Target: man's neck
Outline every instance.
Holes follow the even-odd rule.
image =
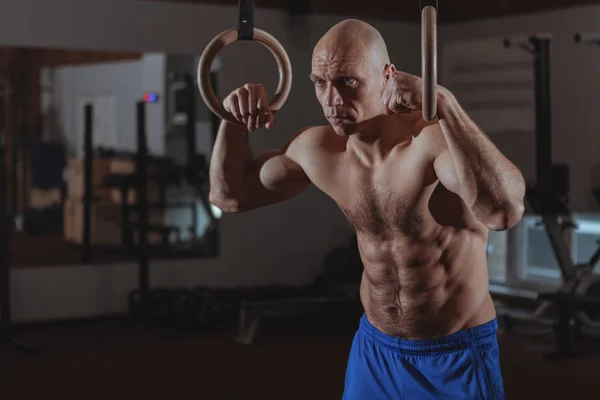
[[[380,115],[360,124],[357,131],[348,138],[347,146],[366,165],[371,166],[384,159],[389,152],[395,145],[404,140],[401,126],[405,124],[400,119],[394,116],[386,115]]]
[[[354,148],[359,151],[367,151],[385,154],[389,149],[397,144],[406,140],[410,140],[412,131],[412,127],[420,121],[420,113],[413,112],[405,114],[382,114],[361,123],[360,123],[356,132],[350,136],[348,143]]]
[[[350,139],[361,143],[364,145],[372,144],[380,140],[384,132],[389,131],[389,125],[395,123],[389,115],[382,114],[369,119],[358,124],[356,132],[352,135]]]

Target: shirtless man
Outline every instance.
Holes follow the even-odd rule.
[[[355,228],[364,269],[360,295],[365,310],[351,348],[346,375],[344,399],[453,399],[503,399],[504,395],[496,336],[497,324],[494,306],[489,292],[486,253],[488,230],[505,230],[520,222],[524,209],[525,181],[517,168],[507,160],[468,116],[448,89],[438,87],[437,120],[426,124],[421,116],[421,78],[399,71],[391,64],[383,37],[372,26],[357,20],[346,20],[332,27],[317,44],[313,52],[311,78],[314,83],[317,98],[330,125],[310,127],[295,133],[281,149],[270,150],[255,156],[247,145],[248,133],[260,127],[273,128],[274,116],[270,113],[264,87],[251,83],[232,92],[222,104],[240,123],[222,122],[211,161],[211,202],[225,212],[242,212],[289,199],[312,183],[335,200]]]

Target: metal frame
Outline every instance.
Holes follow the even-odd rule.
[[[82,200],[84,205],[83,216],[83,263],[88,264],[92,262],[91,227],[91,219],[93,200],[93,164],[94,159],[93,148],[93,105],[87,104],[84,110],[84,197]]]
[[[552,134],[550,72],[551,36],[547,34],[540,34],[527,37],[526,44],[518,40],[505,39],[504,44],[507,48],[516,45],[533,55],[534,64],[535,118],[536,152],[536,183],[535,188],[540,197],[552,191]],[[564,280],[569,281],[576,277],[576,270],[571,258],[570,250],[562,233],[563,227],[559,224],[557,211],[540,204],[531,203],[530,199],[526,199],[526,210],[531,213],[540,215],[543,224],[548,235],[553,252],[556,258]]]
[[[39,352],[35,347],[14,337],[10,301],[10,270],[9,249],[10,233],[8,221],[7,203],[8,197],[6,189],[7,185],[6,156],[5,106],[4,94],[0,92],[0,221],[4,222],[0,224],[0,339],[10,344],[20,350],[30,354],[35,354]]]
[[[136,170],[135,174],[137,183],[137,188],[136,199],[138,207],[138,244],[137,248],[138,254],[138,285],[142,310],[142,314],[145,318],[149,286],[148,228],[148,189],[147,156],[146,119],[146,103],[143,101],[138,101],[136,105],[137,117],[137,141]]]

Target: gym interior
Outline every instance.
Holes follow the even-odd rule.
[[[4,191],[0,209],[7,216],[0,247],[0,389],[5,399],[195,398],[334,399],[342,396],[349,349],[362,311],[359,295],[362,266],[355,233],[334,202],[314,187],[280,204],[239,214],[223,213],[209,201],[209,163],[220,120],[206,105],[198,89],[197,68],[204,49],[218,33],[239,27],[238,1],[150,1],[0,0],[0,191]],[[594,78],[600,64],[600,6],[586,0],[476,3],[464,0],[438,6],[438,82],[453,92],[470,116],[527,179],[526,211],[519,225],[505,231],[490,231],[487,252],[490,288],[500,325],[498,335],[506,399],[597,398],[594,376],[600,369],[600,279],[595,265],[600,259],[600,147],[596,141],[600,80]],[[326,123],[309,80],[311,49],[328,28],[345,18],[361,18],[381,31],[397,69],[421,75],[421,18],[417,1],[358,3],[256,0],[252,15],[255,26],[270,33],[284,46],[293,67],[293,87],[272,131],[253,132],[250,145],[257,151],[281,146],[291,133],[304,126]],[[210,68],[210,81],[218,98],[247,82],[261,82],[269,93],[275,93],[279,76],[275,60],[266,47],[240,40],[222,49]]]

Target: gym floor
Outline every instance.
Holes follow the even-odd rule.
[[[15,332],[17,337],[39,347],[42,351],[36,355],[24,354],[5,344],[0,347],[0,386],[3,400],[46,399],[87,399],[161,399],[242,399],[254,397],[265,399],[341,399],[347,355],[354,332],[355,316],[345,316],[342,321],[318,320],[313,317],[297,317],[265,322],[259,332],[259,343],[254,347],[246,347],[231,342],[235,326],[226,326],[216,331],[178,340],[165,338],[125,319],[110,319],[18,327]],[[597,378],[599,370],[600,344],[586,343],[586,355],[581,358],[544,362],[542,344],[552,344],[552,337],[529,337],[504,334],[500,336],[501,355],[507,399],[568,399],[591,398],[598,388]]]

